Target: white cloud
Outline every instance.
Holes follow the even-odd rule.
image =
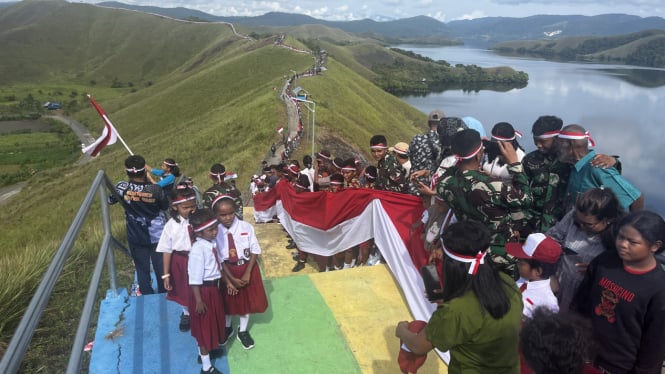
[[[487,17],[487,16],[484,11],[480,10],[474,10],[468,14],[464,14],[458,18],[455,19],[457,20],[471,20],[473,19]]]

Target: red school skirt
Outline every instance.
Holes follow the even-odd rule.
[[[267,311],[268,303],[258,264],[256,262],[251,272],[250,281],[248,285],[239,289],[237,295],[228,295],[228,292],[223,292],[224,296],[226,311],[227,315],[240,315],[262,313]],[[234,265],[225,262],[224,265],[235,278],[241,278],[250,262],[248,261],[242,265]]]
[[[205,284],[200,287],[202,300],[206,304],[207,310],[202,314],[197,313],[196,308],[196,301],[192,292],[189,305],[191,335],[195,338],[199,347],[203,347],[209,352],[214,349],[217,349],[222,342],[226,339],[225,333],[226,321],[226,316],[221,293],[217,284]]]
[[[171,269],[166,269],[166,272],[170,273],[172,290],[167,291],[167,299],[176,302],[181,305],[187,307],[190,301],[191,291],[189,284],[188,273],[187,269],[188,265],[188,252],[184,251],[173,251],[171,258]]]

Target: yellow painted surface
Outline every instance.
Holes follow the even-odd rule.
[[[398,286],[387,267],[383,265],[364,267],[323,273],[319,273],[316,264],[310,259],[304,269],[296,273],[290,272],[296,262],[291,259],[291,253],[295,251],[286,249],[287,239],[281,225],[275,223],[255,224],[253,220],[253,211],[251,207],[245,207],[244,212],[245,219],[253,224],[262,250],[260,260],[264,278],[277,278],[304,274],[308,274],[333,313],[363,373],[380,374],[401,373],[396,359],[399,351],[399,341],[394,335],[395,327],[398,321],[413,319]],[[447,373],[447,367],[434,352],[430,352],[427,361],[418,373]]]
[[[413,319],[395,281],[386,265],[379,265],[310,275],[312,280],[332,311],[358,362],[363,373],[400,373],[397,358],[399,350],[399,341],[394,335],[397,322]],[[447,373],[447,367],[434,352],[430,352],[426,362],[418,373]]]

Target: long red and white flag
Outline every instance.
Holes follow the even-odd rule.
[[[426,299],[424,285],[419,269],[429,262],[429,253],[425,251],[422,236],[422,226],[416,230],[412,230],[413,223],[421,219],[424,208],[420,198],[405,194],[367,189],[349,189],[336,193],[325,192],[297,193],[289,183],[282,181],[269,191],[253,196],[255,213],[270,212],[270,219],[276,212],[281,223],[300,248],[314,254],[329,256],[352,247],[372,238],[402,290],[408,305],[415,319],[427,321],[437,306]],[[445,362],[449,361],[448,353],[437,352]]]
[[[89,154],[90,156],[95,157],[99,154],[102,149],[108,145],[114,144],[118,140],[118,135],[117,131],[104,111],[96,102],[91,95],[87,95],[90,101],[97,111],[102,118],[105,124],[103,131],[100,137],[91,144],[81,149],[84,154]]]

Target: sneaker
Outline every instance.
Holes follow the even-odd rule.
[[[219,347],[216,349],[214,349],[209,352],[210,359],[216,359],[221,357],[224,356],[225,352],[224,348],[223,347]],[[197,355],[197,361],[200,365],[202,363],[201,356],[199,355]]]
[[[230,340],[233,336],[234,335],[234,331],[233,327],[226,327],[225,330],[226,339],[220,344],[225,346]]]
[[[248,331],[243,331],[245,332],[238,331],[238,339],[241,343],[244,349],[248,350],[254,347],[254,341],[250,335]]]
[[[294,267],[293,266],[292,272],[297,272],[303,270],[305,267],[305,263],[306,262],[298,261]]]
[[[213,366],[211,366],[211,368],[205,371],[202,369],[200,373],[203,374],[223,374],[222,372],[217,369]]]
[[[286,247],[286,249],[293,249],[297,248],[297,244],[296,246],[295,242],[291,242],[293,243],[289,243]]]
[[[190,330],[190,316],[183,313],[182,313],[180,317],[179,330],[182,332],[186,332]]]

